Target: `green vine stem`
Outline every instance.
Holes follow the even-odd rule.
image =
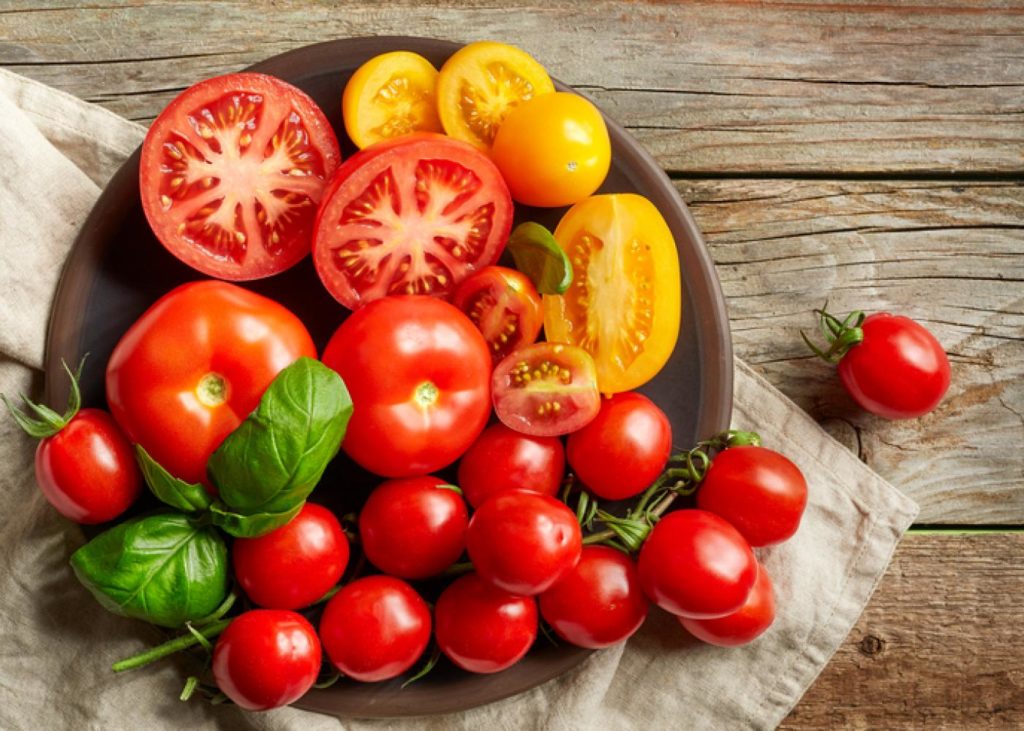
[[[203,637],[206,642],[220,635],[227,627],[233,619],[227,619],[219,619],[204,626],[201,630],[190,626],[190,634],[180,636],[136,655],[114,663],[111,669],[115,672],[122,672],[143,667],[163,658],[202,643],[198,637]]]
[[[819,357],[832,364],[838,363],[849,350],[864,340],[863,331],[861,327],[866,317],[865,312],[857,310],[850,313],[842,320],[827,312],[827,301],[821,309],[817,309],[813,311],[818,317],[818,324],[822,335],[828,345],[827,349],[820,348],[811,341],[807,334],[801,331],[801,336],[808,347]]]
[[[61,431],[75,416],[81,408],[81,394],[79,384],[81,373],[85,363],[85,356],[73,372],[66,362],[62,360],[62,365],[70,380],[70,390],[68,403],[63,414],[59,414],[44,404],[36,404],[23,394],[19,394],[25,409],[35,414],[34,417],[12,404],[6,395],[0,394],[0,398],[16,422],[29,436],[39,439],[51,437]]]

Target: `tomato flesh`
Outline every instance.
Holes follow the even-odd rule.
[[[294,265],[309,252],[314,220],[325,186],[341,160],[337,141],[325,116],[307,95],[281,80],[261,74],[239,73],[202,81],[179,95],[159,116],[145,138],[140,165],[140,190],[145,213],[160,242],[184,263],[208,275],[231,280],[246,280],[269,276]]]
[[[504,267],[489,266],[472,275],[461,284],[455,293],[452,302],[476,324],[487,341],[493,362],[497,363],[513,351],[536,340],[542,325],[542,305],[540,297],[532,283],[526,276],[515,270]]]

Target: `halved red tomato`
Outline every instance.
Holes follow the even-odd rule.
[[[497,417],[507,426],[524,434],[539,436],[557,436],[578,430],[594,419],[600,410],[600,398],[594,361],[586,351],[578,347],[561,343],[544,342],[527,346],[512,353],[497,365],[492,378],[492,396]]]
[[[352,310],[389,294],[426,294],[447,297],[464,278],[497,260],[507,240],[512,222],[512,202],[506,185],[494,163],[469,144],[431,133],[418,133],[372,145],[355,155],[340,167],[327,192],[316,223],[313,245],[314,264],[323,283],[338,301]]]
[[[497,363],[514,350],[533,343],[537,339],[543,320],[542,302],[536,289],[528,277],[516,270],[498,266],[489,266],[477,272],[462,282],[456,290],[451,302],[472,320],[484,336],[493,362]]]
[[[230,280],[249,280],[269,276],[293,266],[309,252],[314,220],[325,186],[341,160],[338,142],[328,121],[315,102],[300,90],[274,77],[255,73],[238,73],[207,79],[187,89],[172,101],[153,123],[143,143],[140,165],[140,193],[144,212],[159,241],[181,261],[207,275]]]

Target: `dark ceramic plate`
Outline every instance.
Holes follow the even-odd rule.
[[[80,232],[65,267],[52,312],[47,342],[46,385],[48,402],[58,404],[65,400],[68,386],[59,362],[76,363],[85,352],[90,354],[83,376],[83,394],[86,405],[105,405],[103,370],[117,339],[148,306],[174,286],[200,277],[168,254],[152,235],[142,212],[138,190],[139,151],[134,153],[110,181]],[[613,167],[600,192],[638,192],[653,201],[665,217],[677,241],[682,272],[683,310],[677,349],[663,371],[641,389],[658,403],[671,418],[676,446],[688,446],[729,426],[731,412],[733,364],[727,314],[720,287],[700,232],[667,177],[652,159],[620,126],[608,119],[613,151]],[[555,647],[541,638],[528,656],[516,666],[495,675],[470,675],[442,662],[428,677],[401,690],[402,679],[378,684],[342,683],[307,695],[297,706],[345,717],[386,717],[426,715],[462,710],[517,694],[555,677],[581,662],[589,652],[567,646]],[[339,136],[346,157],[355,150],[344,134],[340,111],[341,94],[348,77],[362,62],[381,52],[403,49],[421,53],[439,67],[459,46],[453,43],[421,38],[384,37],[340,40],[309,46],[274,57],[251,68],[290,81],[311,95],[327,114]],[[287,305],[308,325],[320,349],[346,314],[319,283],[309,258],[284,274],[246,285]],[[341,512],[357,508],[375,480],[340,456],[329,471],[313,498]],[[517,206],[517,220],[537,220],[553,228],[564,210],[532,210]],[[425,587],[428,598],[437,587]]]

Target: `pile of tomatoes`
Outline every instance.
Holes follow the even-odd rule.
[[[213,279],[186,284],[161,297],[121,338],[106,368],[110,415],[72,405],[63,417],[35,406],[36,419],[17,414],[26,430],[42,439],[37,466],[42,489],[61,512],[79,522],[106,522],[120,515],[139,495],[143,479],[132,452],[139,451],[151,489],[198,525],[210,509],[222,510],[213,524],[230,532],[231,573],[248,609],[232,617],[225,607],[206,620],[186,613],[188,630],[214,645],[210,672],[221,693],[248,709],[265,709],[293,702],[321,676],[321,651],[337,674],[362,682],[379,682],[407,673],[432,646],[464,671],[494,674],[525,656],[544,621],[562,641],[594,649],[625,641],[645,622],[650,601],[670,612],[696,637],[722,646],[749,642],[775,618],[771,581],[751,549],[787,539],[796,531],[808,496],[803,476],[788,459],[734,433],[674,454],[670,421],[653,401],[633,391],[661,370],[675,346],[680,316],[679,265],[671,232],[653,203],[634,194],[594,195],[610,169],[609,137],[600,113],[581,96],[557,92],[543,67],[518,48],[486,41],[461,48],[438,70],[420,56],[402,51],[372,58],[350,78],[342,100],[345,129],[360,151],[343,161],[326,115],[303,92],[278,79],[246,72],[203,81],[178,96],[154,122],[142,150],[140,185],[143,208],[158,240],[180,260]],[[277,502],[227,519],[211,478],[210,457],[237,430],[272,430],[276,404],[313,414],[322,395],[314,390],[269,390],[287,366],[318,354],[305,325],[282,305],[222,280],[249,280],[278,274],[310,253],[324,287],[351,312],[328,342],[320,360],[341,377],[352,406],[340,449],[382,480],[350,522],[302,496],[283,513]],[[511,235],[517,269],[496,265],[512,232],[513,200],[528,206],[569,207],[552,235],[537,224]],[[274,449],[243,455],[250,473],[273,472],[286,459]],[[697,489],[697,508],[665,512],[675,499]],[[597,504],[641,497],[624,516]],[[457,487],[433,474],[457,462]],[[419,587],[429,578],[439,590],[431,607]],[[299,436],[310,425],[298,419],[287,428]],[[74,435],[81,428],[103,437],[89,440]]]

